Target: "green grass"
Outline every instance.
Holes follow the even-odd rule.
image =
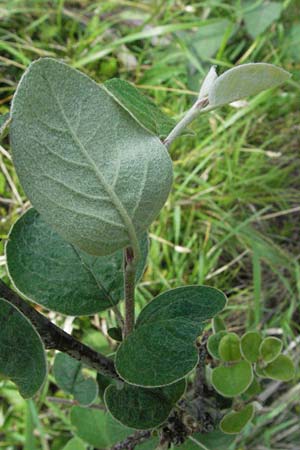
[[[138,293],[138,308],[161,290],[183,284],[203,283],[215,286],[225,291],[229,298],[229,306],[224,315],[228,326],[238,332],[257,327],[282,337],[286,345],[296,340],[300,330],[299,296],[300,292],[299,239],[299,145],[300,39],[299,2],[295,0],[282,1],[282,14],[259,36],[251,38],[241,20],[241,2],[212,0],[193,2],[185,0],[142,1],[75,1],[2,0],[0,7],[0,74],[0,113],[6,113],[20,76],[31,61],[44,55],[61,58],[101,82],[113,76],[120,77],[135,83],[161,107],[163,111],[176,119],[190,106],[201,80],[211,64],[217,64],[219,72],[239,63],[262,61],[274,63],[291,71],[293,78],[284,86],[249,99],[246,107],[237,109],[229,107],[199,118],[192,126],[195,135],[179,138],[170,150],[174,163],[175,175],[173,191],[165,207],[151,229],[151,254],[148,268]],[[70,423],[64,407],[46,400],[46,391],[35,403],[22,401],[11,383],[0,381],[0,449],[61,449],[70,435]],[[248,428],[239,439],[236,449],[295,449],[299,440],[299,380],[293,384],[282,385],[268,396],[254,426]],[[4,240],[0,245],[0,255],[3,254],[3,244],[11,225],[27,205],[11,162],[4,153],[0,151],[0,235]],[[85,318],[73,321],[74,334],[80,336],[80,326],[87,336],[100,325],[97,317],[91,322]],[[299,345],[291,349],[292,358],[299,360]],[[0,275],[5,276],[4,256],[0,256]],[[55,320],[62,324],[66,320],[56,315]],[[7,138],[2,145],[9,151]]]

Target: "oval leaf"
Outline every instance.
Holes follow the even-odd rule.
[[[14,97],[12,107],[12,121],[10,132],[14,163],[22,185],[32,204],[42,215],[45,221],[65,239],[88,253],[96,255],[107,255],[130,244],[136,249],[138,236],[147,229],[164,205],[172,184],[172,164],[166,149],[158,139],[143,128],[102,88],[85,75],[60,62],[47,57],[32,63],[23,76]]]
[[[279,354],[281,353],[282,347],[283,345],[281,340],[277,338],[273,337],[268,337],[264,339],[263,340],[260,346],[260,355],[265,363],[269,363],[276,359]]]
[[[27,319],[20,311],[5,300],[0,297],[0,373],[17,384],[20,394],[25,398],[30,398],[41,388],[47,373],[45,353],[43,344],[38,334],[31,324]]]
[[[226,367],[222,366],[216,368],[212,370],[211,380],[214,387],[218,393],[225,397],[234,397],[246,391],[252,382],[253,378],[252,366],[249,362],[245,361],[241,361],[231,366]]]
[[[288,356],[284,355],[279,355],[278,357],[264,368],[264,373],[266,377],[277,380],[282,381],[288,381],[294,378],[295,374],[295,367],[293,361]]]
[[[64,353],[58,353],[55,358],[53,369],[55,380],[59,388],[68,393],[72,394],[80,405],[87,406],[93,403],[97,397],[98,393],[98,386],[95,380],[90,377],[85,378],[82,373],[82,369],[83,367],[81,363]]]
[[[131,384],[148,387],[157,387],[173,383],[181,379],[196,367],[198,360],[198,353],[194,341],[203,329],[202,323],[221,311],[226,304],[226,297],[222,292],[216,289],[204,286],[188,286],[168,291],[158,296],[143,309],[138,319],[136,329],[120,346],[116,355],[116,367],[121,377]]]
[[[63,448],[63,450],[85,450],[86,448],[86,446],[81,439],[74,437],[76,438],[72,438]]]
[[[240,344],[240,340],[239,336],[235,333],[227,333],[226,335],[222,337],[220,341],[218,350],[220,357],[223,361],[237,361],[241,359]]]
[[[50,227],[35,209],[31,208],[15,223],[11,230],[6,247],[6,255],[9,274],[17,290],[29,299],[49,309],[68,315],[90,315],[114,306],[123,298],[124,291],[123,266],[123,252],[120,250],[110,255],[100,257],[89,255],[67,242]],[[148,240],[145,233],[140,240],[141,257],[138,263],[136,281],[140,278],[144,270],[148,251]]]
[[[220,331],[210,336],[209,337],[207,343],[207,349],[211,356],[216,359],[221,359],[219,352],[219,345],[221,340],[227,333],[227,332],[223,330],[224,331]]]
[[[253,404],[248,404],[242,409],[238,411],[227,413],[223,418],[220,423],[220,427],[223,432],[227,434],[236,434],[240,433],[247,424],[252,420],[254,415],[255,409]]]
[[[244,334],[241,339],[241,352],[244,358],[248,361],[252,363],[258,362],[257,361],[259,357],[259,350],[262,339],[261,334],[255,331],[251,331]]]
[[[220,332],[221,331],[226,331],[226,325],[224,321],[220,316],[217,316],[213,318],[212,323],[213,332],[216,333]]]
[[[235,67],[225,72],[220,76],[217,79],[210,90],[209,95],[209,104],[214,107],[224,105],[249,96],[251,95],[255,95],[264,90],[275,87],[285,82],[290,76],[288,72],[271,64],[263,63],[250,63]]]
[[[147,389],[126,384],[120,389],[111,384],[105,391],[105,402],[108,409],[114,418],[126,426],[136,429],[142,430],[151,429],[160,425],[167,419],[172,409],[183,394],[185,390],[185,380],[179,382],[163,388],[151,389]]]

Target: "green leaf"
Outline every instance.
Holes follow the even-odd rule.
[[[108,413],[103,410],[90,409],[76,406],[71,409],[71,422],[75,430],[76,435],[91,446],[101,449],[108,449],[117,442],[121,441],[130,435],[134,433],[135,430],[126,427],[119,423]]]
[[[259,350],[262,339],[261,334],[255,331],[249,331],[242,336],[240,345],[241,347],[241,352],[244,358],[248,361],[253,363],[257,362],[257,361],[259,357]]]
[[[241,359],[240,344],[240,340],[239,336],[235,333],[227,333],[226,335],[221,338],[218,349],[220,357],[223,361],[237,361]]]
[[[0,374],[9,378],[17,385],[21,395],[25,398],[31,398],[41,387],[47,374],[46,360],[44,348],[43,344],[38,334],[31,324],[27,319],[20,311],[5,300],[0,298]]]
[[[207,349],[211,356],[216,359],[221,359],[219,352],[219,346],[221,339],[228,333],[225,331],[220,331],[216,333],[210,336],[209,336],[207,344]]]
[[[248,1],[243,4],[244,8],[243,17],[247,31],[254,39],[261,34],[275,21],[280,17],[282,9],[282,5],[278,2],[272,2],[266,1],[260,4],[250,1]]]
[[[59,388],[68,393],[73,395],[75,400],[80,404],[84,406],[88,406],[94,402],[98,394],[98,386],[95,380],[90,377],[84,377],[82,371],[82,364],[68,355],[63,353],[58,353],[55,358],[53,369],[55,380]]]
[[[252,382],[253,378],[252,365],[246,361],[242,361],[230,366],[220,366],[212,370],[211,378],[213,386],[216,390],[220,394],[225,397],[234,397],[246,391]]]
[[[172,163],[165,147],[158,139],[143,128],[101,87],[85,75],[63,63],[50,58],[43,58],[32,63],[23,76],[13,99],[10,133],[14,162],[21,183],[32,204],[41,214],[44,220],[65,239],[88,253],[96,255],[105,255],[131,244],[136,250],[138,237],[149,227],[165,203],[172,184]]]
[[[295,367],[293,362],[290,357],[284,355],[280,355],[265,367],[263,373],[269,378],[281,381],[288,381],[294,378],[295,374]]]
[[[86,447],[82,440],[78,438],[74,437],[76,438],[72,438],[64,447],[63,450],[85,450],[86,448]]]
[[[89,315],[110,308],[123,298],[124,293],[123,264],[123,252],[120,250],[111,255],[99,257],[89,255],[68,243],[49,227],[42,217],[35,209],[31,208],[15,223],[11,230],[6,247],[7,263],[9,274],[17,290],[29,299],[49,309],[68,315]],[[144,270],[148,251],[148,240],[145,233],[140,240],[140,244],[142,256],[138,264],[136,282],[140,278]]]
[[[176,122],[167,116],[147,97],[141,93],[141,91],[131,84],[123,80],[114,78],[105,82],[103,86],[106,90],[116,101],[119,104],[144,128],[161,138],[166,137],[175,126]]]
[[[157,387],[173,383],[181,379],[196,367],[198,360],[198,353],[194,341],[203,329],[203,322],[220,312],[226,304],[226,297],[221,291],[207,286],[187,286],[164,292],[151,301],[142,311],[138,318],[136,330],[119,346],[116,356],[116,367],[121,377],[131,384],[148,387]]]
[[[247,424],[252,420],[254,415],[255,409],[253,404],[248,404],[242,409],[238,411],[231,412],[225,415],[222,419],[220,423],[220,427],[223,432],[227,434],[236,434],[240,433]]]
[[[260,384],[256,378],[254,377],[252,382],[250,386],[248,388],[243,395],[247,396],[244,398],[250,398],[257,395],[261,393],[262,389],[261,385]]]
[[[230,446],[234,439],[234,436],[226,434],[218,430],[214,430],[214,431],[206,433],[196,433],[192,435],[193,440],[187,439],[185,443],[176,447],[176,449],[185,450],[197,450],[201,449],[206,450],[228,450],[228,448],[232,448]]]
[[[281,340],[277,338],[273,337],[268,337],[264,339],[263,340],[260,346],[260,355],[263,360],[265,363],[269,363],[276,359],[281,352],[282,351],[282,347],[283,345]]]
[[[226,325],[224,321],[220,316],[217,316],[213,318],[212,322],[212,326],[214,334],[215,334],[221,331],[226,331]]]
[[[250,63],[235,67],[223,73],[215,82],[209,92],[209,105],[215,107],[224,105],[251,95],[255,95],[264,90],[275,87],[285,82],[290,76],[288,72],[271,64],[263,63]]]
[[[179,382],[162,388],[150,389],[124,384],[121,389],[112,384],[105,390],[105,402],[108,409],[114,418],[126,426],[141,430],[151,429],[160,425],[167,419],[172,409],[183,394],[185,390],[185,380]]]

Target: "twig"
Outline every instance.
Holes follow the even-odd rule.
[[[112,447],[111,446],[111,450],[132,450],[138,445],[147,440],[151,437],[151,432],[149,431],[138,431],[124,440],[123,441],[116,444]]]
[[[81,404],[75,400],[68,399],[48,396],[46,399],[48,402],[60,404],[70,406],[76,406]],[[86,407],[89,409],[103,410],[105,411],[106,409],[104,405],[99,405],[93,404]]]
[[[133,331],[135,320],[135,307],[134,300],[135,284],[136,266],[134,263],[134,255],[133,250],[130,246],[124,250],[124,284],[125,306],[125,321],[123,333],[125,338]]]
[[[17,294],[13,291],[0,279],[0,297],[2,297],[19,309],[30,321],[35,327],[44,343],[46,349],[55,349],[65,353],[71,356],[77,360],[103,374],[116,379],[120,379],[116,372],[113,361],[100,353],[83,344],[67,333],[58,327],[32,307]]]

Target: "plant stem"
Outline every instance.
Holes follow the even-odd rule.
[[[202,99],[198,99],[191,108],[187,111],[182,119],[178,123],[163,142],[168,149],[172,143],[183,131],[199,114],[210,111],[215,108],[208,106],[208,101],[207,97]]]
[[[125,306],[125,322],[123,331],[124,339],[133,331],[135,322],[135,304],[134,299],[135,287],[136,265],[134,258],[134,253],[132,247],[127,247],[124,251],[124,284]]]
[[[46,349],[56,349],[69,355],[81,362],[103,374],[116,379],[120,379],[116,372],[113,361],[100,353],[83,344],[67,333],[58,327],[32,307],[17,294],[12,290],[0,279],[0,297],[4,298],[13,305],[28,318],[39,334],[44,344]]]

